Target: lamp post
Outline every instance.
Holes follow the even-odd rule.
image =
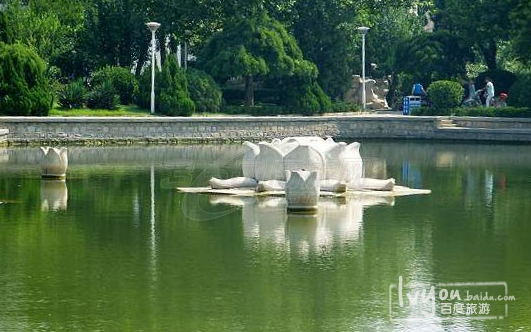
[[[152,56],[151,61],[152,65],[151,86],[151,114],[154,114],[155,110],[155,58],[156,48],[155,33],[160,26],[162,24],[155,22],[150,22],[145,24],[147,25],[147,26],[150,30],[152,34],[152,41],[151,39],[152,47],[151,45],[152,51]]]
[[[366,106],[366,102],[365,73],[365,36],[369,30],[371,28],[365,27],[358,27],[357,31],[358,30],[362,36],[362,102],[364,112],[365,110]]]

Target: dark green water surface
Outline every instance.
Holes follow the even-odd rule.
[[[347,199],[322,199],[318,216],[287,215],[282,198],[257,199],[180,193],[174,187],[205,186],[211,176],[226,178],[240,175],[240,161],[243,150],[239,145],[215,146],[69,148],[70,166],[66,183],[41,182],[38,149],[0,149],[0,331],[527,331],[531,330],[531,146],[446,144],[414,142],[365,142],[361,148],[368,177],[394,177],[401,186],[431,189],[433,194],[390,198],[364,196]],[[435,285],[437,296],[442,283],[472,283],[501,282],[508,286],[472,286],[476,292],[503,293],[515,296],[515,301],[491,303],[491,315],[443,315],[441,299],[435,300],[435,316],[426,317],[410,303],[404,292]],[[398,283],[402,275],[405,306],[398,306]]]

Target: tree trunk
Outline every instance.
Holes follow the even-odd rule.
[[[497,45],[495,41],[491,40],[484,45],[481,45],[481,51],[486,63],[489,70],[492,70],[497,69],[497,63],[496,59],[497,55]]]
[[[254,106],[254,94],[253,77],[250,75],[246,76],[245,77],[245,103],[244,105],[248,107],[250,106]]]

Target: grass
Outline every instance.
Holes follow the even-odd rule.
[[[70,109],[68,110],[55,107],[50,111],[49,116],[56,117],[110,117],[114,116],[121,117],[144,117],[151,116],[149,110],[143,109],[135,105],[120,105],[116,110],[94,109],[89,109],[85,108],[81,109]]]

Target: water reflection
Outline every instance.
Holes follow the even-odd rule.
[[[299,253],[302,257],[307,256],[310,251],[330,249],[334,245],[358,240],[363,222],[363,214],[364,208],[379,205],[394,205],[394,197],[380,197],[361,195],[356,197],[340,198],[327,198],[321,197],[318,206],[318,211],[314,214],[293,214],[287,212],[285,197],[259,197],[211,196],[210,203],[216,205],[221,204],[242,207],[243,235],[248,242],[269,243],[288,249],[292,252]]]
[[[9,160],[9,155],[7,149],[3,148],[0,148],[0,163],[7,163]]]
[[[65,181],[57,180],[42,180],[40,188],[41,206],[41,211],[54,211],[67,210],[68,202],[68,190],[67,185]]]

